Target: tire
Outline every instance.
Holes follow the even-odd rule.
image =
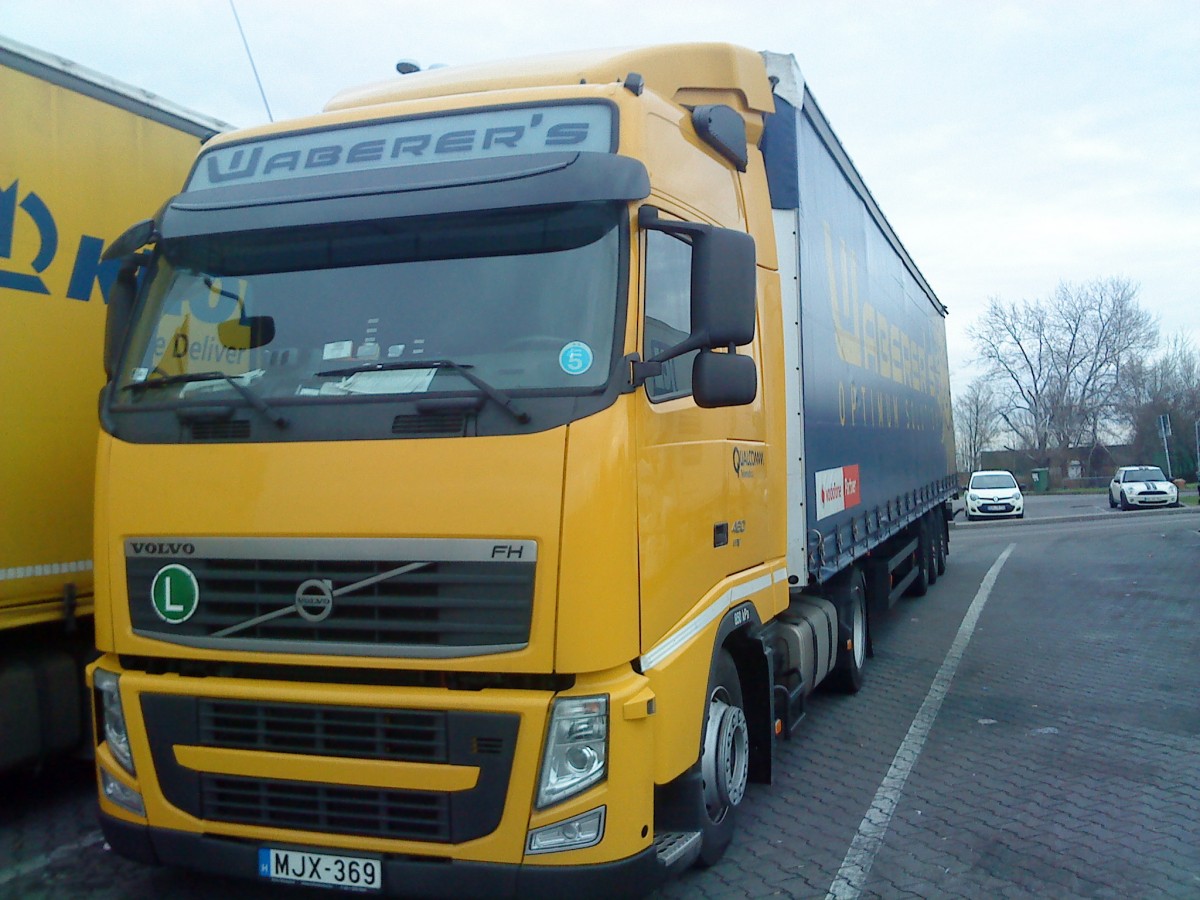
[[[937,558],[940,541],[937,525],[932,512],[924,517],[924,525],[928,538],[928,548],[927,569],[930,587],[935,584],[940,574],[937,567]]]
[[[1117,505],[1112,496],[1111,491],[1109,491],[1107,495],[1108,503],[1110,509],[1116,509]]]
[[[947,530],[944,521],[935,518],[935,523],[934,530],[936,535],[935,546],[935,568],[938,576],[944,575],[946,570],[946,564],[948,553],[948,539]]]
[[[1121,510],[1125,511],[1129,511],[1132,507],[1127,498],[1126,494],[1122,490],[1120,497],[1120,501],[1119,501]]]
[[[834,591],[832,600],[837,610],[839,622],[839,638],[835,666],[829,677],[830,686],[841,693],[855,694],[862,688],[863,674],[868,647],[869,624],[867,614],[865,579],[861,570],[855,565]]]
[[[909,586],[906,592],[909,596],[916,597],[924,596],[927,592],[930,584],[930,559],[932,559],[929,533],[924,522],[919,522],[918,527],[918,546],[914,563],[918,569],[918,576]]]
[[[749,768],[749,730],[744,711],[742,691],[736,666],[728,651],[722,648],[718,653],[710,678],[705,722],[700,753],[701,827],[702,839],[698,865],[705,868],[713,865],[721,858],[732,839],[736,808],[745,795]]]

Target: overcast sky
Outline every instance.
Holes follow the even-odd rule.
[[[344,87],[394,77],[397,60],[452,65],[569,49],[717,39],[796,55],[805,78],[886,215],[941,300],[950,308],[949,344],[954,387],[961,390],[972,375],[973,348],[966,333],[992,295],[1007,301],[1047,297],[1059,282],[1121,276],[1139,284],[1141,304],[1159,317],[1164,337],[1182,332],[1200,348],[1200,4],[1197,0],[902,0],[785,0],[640,0],[507,0],[235,0],[274,118],[311,114]],[[242,126],[267,119],[228,0],[0,0],[0,33],[153,92],[199,112]]]

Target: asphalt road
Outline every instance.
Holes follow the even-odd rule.
[[[871,627],[874,649],[863,690],[853,698],[818,692],[794,740],[777,746],[775,784],[753,785],[741,808],[738,834],[725,858],[711,869],[693,871],[660,889],[653,898],[743,898],[1200,897],[1200,606],[1195,585],[1200,555],[1200,516],[1197,509],[1113,513],[1099,498],[1033,497],[1024,522],[956,524],[947,571],[924,598],[904,600]],[[0,779],[0,898],[199,898],[330,897],[310,890],[274,890],[252,883],[140,866],[107,852],[96,829],[90,767],[79,763],[58,765],[37,777]]]

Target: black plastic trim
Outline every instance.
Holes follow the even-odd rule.
[[[566,152],[435,163],[415,168],[394,168],[216,188],[179,194],[164,207],[159,229],[163,239],[320,225],[469,212],[493,211],[597,201],[637,201],[650,195],[650,178],[644,165],[634,158],[594,152]]]
[[[663,878],[665,871],[658,866],[653,846],[632,856],[602,865],[546,866],[469,862],[439,858],[388,856],[383,857],[383,895],[394,897],[499,900],[503,898],[571,898],[575,900],[640,897],[652,890]],[[118,854],[144,863],[169,865],[228,877],[233,876],[268,883],[258,876],[258,850],[268,842],[227,839],[129,823],[100,813],[100,821],[106,841]],[[306,848],[318,852],[356,855],[351,851],[329,848]]]

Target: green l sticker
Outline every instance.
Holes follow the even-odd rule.
[[[151,597],[156,613],[168,624],[181,624],[191,617],[198,607],[199,591],[197,580],[191,570],[179,564],[170,564],[165,566],[155,575],[151,587]]]

